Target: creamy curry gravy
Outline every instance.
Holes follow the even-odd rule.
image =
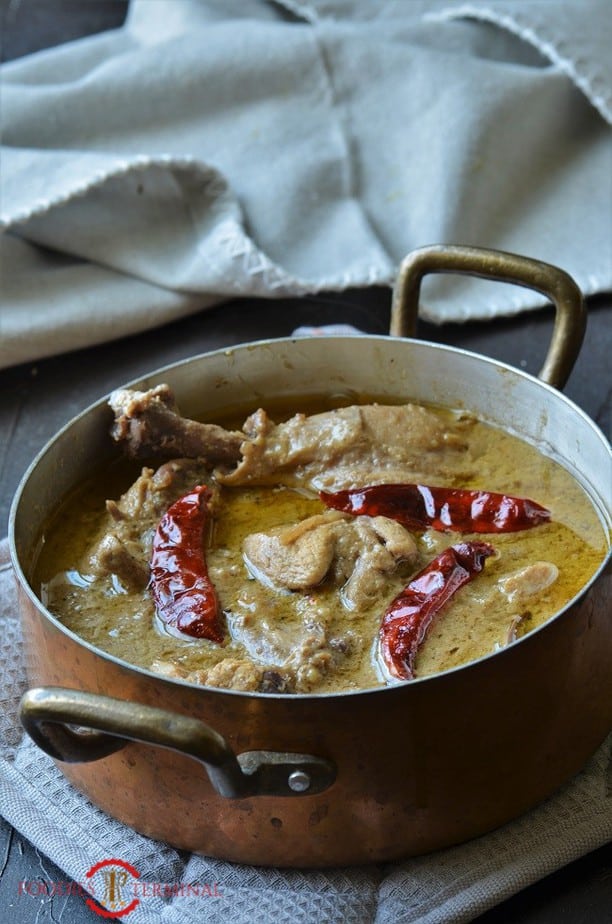
[[[543,623],[576,594],[598,567],[607,550],[607,538],[596,510],[582,488],[564,468],[518,438],[460,414],[429,407],[450,432],[460,432],[464,449],[444,457],[445,482],[434,472],[427,483],[483,489],[530,498],[551,509],[552,522],[521,532],[480,536],[430,530],[414,534],[415,555],[386,577],[366,604],[352,610],[341,605],[341,582],[330,574],[317,586],[301,592],[278,589],[254,577],[244,563],[243,544],[248,535],[290,525],[326,511],[317,494],[300,484],[220,485],[214,507],[214,520],[207,539],[208,568],[223,608],[228,634],[224,645],[170,634],[157,620],[149,588],[130,588],[114,574],[92,575],[92,555],[109,522],[104,500],[121,497],[141,468],[121,460],[84,484],[67,499],[45,530],[34,584],[50,611],[84,640],[121,659],[165,675],[212,686],[273,692],[319,693],[370,688],[390,682],[379,664],[376,644],[382,613],[400,589],[444,547],[471,539],[487,540],[497,551],[482,573],[460,590],[435,619],[414,663],[416,677],[442,671],[494,652]],[[557,579],[535,592],[520,581],[525,569],[539,562],[550,563]],[[173,489],[173,500],[198,481],[212,485],[215,479],[209,467],[194,463]]]

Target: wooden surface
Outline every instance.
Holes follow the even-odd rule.
[[[6,535],[10,502],[25,469],[39,449],[70,418],[116,386],[167,363],[219,347],[251,340],[288,335],[299,324],[350,323],[367,332],[384,333],[388,330],[389,292],[381,288],[305,299],[275,301],[247,300],[232,302],[157,330],[92,348],[0,371],[0,535]],[[520,922],[527,924],[601,924],[612,921],[612,849],[608,845],[529,888],[476,920],[481,924]],[[126,9],[123,0],[72,0],[0,0],[3,60],[7,60],[29,52],[121,24]],[[65,876],[18,833],[0,819],[0,922],[60,921],[69,924],[98,920],[79,896],[32,899],[18,895],[18,883],[25,879],[64,880]],[[420,337],[480,352],[536,374],[543,360],[552,325],[552,311],[544,310],[489,324],[447,325],[439,328],[420,324]],[[612,295],[605,294],[590,301],[586,342],[565,391],[610,436],[610,415],[612,336]]]

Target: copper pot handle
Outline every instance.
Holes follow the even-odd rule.
[[[58,687],[42,687],[29,690],[21,699],[20,716],[24,728],[37,745],[54,759],[72,763],[93,761],[108,756],[126,746],[130,741],[149,744],[169,749],[203,763],[216,793],[228,798],[241,798],[260,795],[287,796],[311,795],[323,791],[333,783],[336,773],[334,765],[328,760],[309,755],[269,751],[248,751],[236,756],[222,736],[198,719],[163,709],[92,693]]]
[[[418,315],[420,286],[424,276],[429,274],[448,273],[471,275],[530,288],[542,293],[554,304],[556,313],[553,331],[545,361],[538,375],[542,381],[561,389],[569,377],[581,347],[586,327],[586,313],[580,289],[569,275],[555,266],[516,254],[476,247],[434,245],[415,250],[406,256],[400,266],[393,290],[391,311],[390,332],[391,336],[415,336]]]

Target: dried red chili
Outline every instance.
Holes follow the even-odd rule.
[[[383,516],[396,520],[411,530],[419,530],[430,526],[439,531],[452,530],[471,533],[489,533],[510,532],[528,529],[549,521],[551,512],[532,500],[487,491],[433,487],[416,484],[382,484],[332,493],[320,492],[321,499],[328,506],[354,515]]]
[[[179,499],[171,506],[162,518],[155,533],[151,561],[151,588],[159,616],[168,625],[189,636],[208,639],[219,643],[223,641],[224,634],[220,618],[220,609],[215,589],[208,575],[204,547],[204,532],[208,515],[208,502],[212,493],[204,486],[196,486],[192,491]]]
[[[379,636],[382,656],[389,673],[398,679],[409,680],[414,678],[414,662],[419,648],[435,616],[457,591],[483,569],[485,559],[494,553],[493,547],[486,542],[467,542],[447,548],[414,577],[404,589],[392,602],[384,614],[379,631]]]

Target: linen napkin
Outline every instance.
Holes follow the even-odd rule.
[[[205,919],[210,924],[250,924],[254,921],[273,921],[279,924],[456,924],[467,922],[553,871],[608,842],[612,837],[612,735],[601,747],[579,775],[542,805],[515,821],[487,835],[460,846],[394,864],[330,870],[287,870],[250,867],[185,853],[143,837],[105,815],[67,782],[48,756],[39,751],[24,734],[17,717],[18,702],[26,687],[13,576],[9,560],[7,539],[0,543],[0,813],[76,883],[86,884],[86,872],[106,859],[118,857],[135,868],[144,882],[161,884],[156,896],[152,886],[128,917],[135,924],[187,924]],[[200,886],[207,898],[193,888],[190,895],[186,885]]]
[[[0,315],[0,367],[131,334],[235,296],[276,297],[391,283],[402,256],[416,247],[433,243],[473,244],[520,252],[558,265],[574,276],[586,295],[612,288],[612,20],[608,0],[476,0],[470,3],[429,0],[382,4],[349,0],[132,0],[124,27],[9,62],[1,70],[3,144],[0,173],[2,288]],[[506,316],[544,304],[540,296],[519,287],[439,277],[426,281],[423,316],[436,323]]]

